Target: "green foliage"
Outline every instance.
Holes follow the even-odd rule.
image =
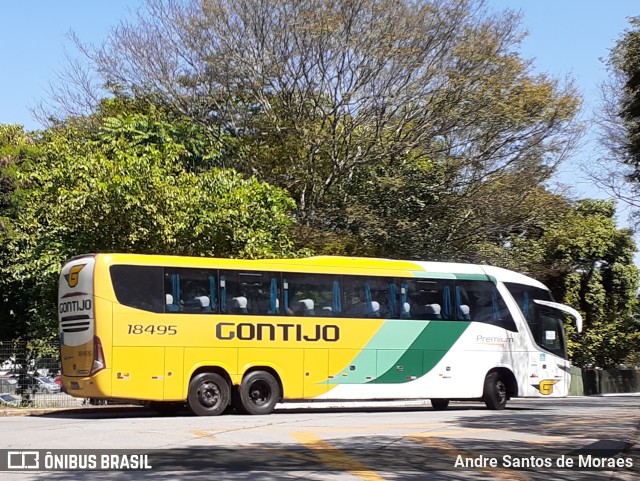
[[[273,257],[293,254],[287,235],[294,204],[284,191],[228,170],[202,168],[208,160],[219,156],[219,151],[195,152],[180,139],[189,138],[181,126],[155,120],[140,114],[105,119],[98,130],[87,132],[76,126],[58,126],[45,133],[38,155],[24,161],[14,173],[17,188],[11,196],[11,225],[6,234],[6,249],[1,272],[15,296],[23,299],[21,312],[14,314],[31,330],[54,330],[57,277],[62,262],[71,256],[89,252],[128,252],[227,257]]]
[[[520,33],[517,14],[488,14],[481,0],[409,0],[231,2],[227,0],[172,2],[148,0],[149,9],[138,18],[139,23],[122,25],[100,49],[87,51],[114,98],[100,101],[93,115],[63,119],[33,138],[17,126],[0,126],[1,288],[5,299],[0,314],[24,332],[52,331],[56,277],[62,260],[83,252],[118,251],[242,257],[292,256],[298,248],[319,253],[486,263],[524,272],[550,285],[557,299],[580,309],[585,316],[585,333],[579,336],[570,324],[569,348],[576,364],[609,367],[638,349],[638,272],[632,261],[636,247],[630,231],[616,228],[614,203],[595,200],[573,201],[546,188],[547,183],[581,131],[574,118],[581,102],[572,85],[532,73],[529,62],[519,56]],[[629,128],[627,163],[638,170],[640,146],[639,22],[636,18],[614,52],[611,62],[628,76],[623,98],[623,118]]]
[[[624,138],[620,140],[620,160],[632,168],[626,179],[636,185],[640,180],[640,36],[640,17],[636,17],[629,20],[631,27],[625,31],[612,51],[609,59],[609,63],[615,73],[621,77],[622,83],[622,91],[617,93],[616,97],[619,102],[616,111],[623,122]]]
[[[521,266],[510,266],[530,274],[549,285],[555,293],[556,298],[580,310],[584,318],[584,332],[580,335],[571,327],[568,345],[575,364],[581,366],[611,367],[623,362],[629,354],[640,349],[639,323],[636,316],[639,308],[636,292],[639,284],[638,268],[633,264],[633,256],[636,250],[632,232],[628,229],[617,229],[615,219],[615,205],[612,201],[594,200],[580,200],[548,222],[541,224],[537,235],[533,232],[507,249],[507,258]]]

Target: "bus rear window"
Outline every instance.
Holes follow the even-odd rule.
[[[139,266],[125,265],[113,265],[110,269],[112,283],[117,300],[123,305],[147,311],[160,313],[164,312],[164,288],[163,267],[157,267]]]

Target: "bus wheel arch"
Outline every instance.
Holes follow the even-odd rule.
[[[234,390],[234,397],[233,404],[239,412],[258,415],[271,413],[277,403],[282,401],[284,395],[282,383],[280,377],[274,369],[266,366],[250,368],[243,376],[240,386]]]
[[[518,390],[516,379],[512,371],[506,368],[494,368],[487,373],[484,381],[483,394],[482,399],[488,408],[494,410],[500,410],[504,409],[508,400],[512,397],[517,396]]]
[[[187,403],[189,407],[196,415],[205,416],[213,416],[218,415],[225,411],[230,403],[231,393],[231,383],[228,374],[223,369],[212,367],[203,367],[196,370],[191,377],[189,384],[187,396]]]

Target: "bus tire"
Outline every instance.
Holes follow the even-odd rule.
[[[505,381],[498,372],[491,372],[485,378],[483,398],[482,398],[488,409],[495,410],[503,410],[506,406],[508,397],[507,392],[507,386]]]
[[[207,372],[196,375],[189,384],[188,401],[189,408],[197,415],[202,416],[215,416],[220,414],[226,409],[229,404],[230,396],[230,388],[228,382],[220,375],[216,373]]]
[[[242,410],[249,414],[255,415],[268,414],[272,412],[276,404],[280,399],[280,389],[277,380],[269,373],[265,371],[253,371],[245,376],[241,383],[239,390],[239,399]]]
[[[431,399],[431,404],[433,408],[433,409],[438,411],[447,409],[450,400],[446,399],[436,398],[438,399]]]
[[[249,414],[248,413],[241,401],[240,394],[240,389],[237,385],[232,388],[231,399],[231,405],[236,414],[242,414]]]

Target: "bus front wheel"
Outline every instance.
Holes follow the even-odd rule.
[[[189,407],[196,415],[203,416],[213,416],[221,414],[229,405],[230,393],[230,388],[228,383],[223,377],[216,373],[201,373],[194,377],[189,384],[188,401]]]
[[[269,373],[265,371],[253,371],[243,379],[238,392],[239,401],[243,410],[249,414],[268,414],[272,412],[276,404],[280,399],[280,389],[277,380]]]
[[[507,386],[504,379],[502,378],[498,372],[490,372],[485,379],[483,399],[487,407],[492,410],[501,410],[505,408],[507,401]]]
[[[447,399],[431,399],[431,404],[434,410],[446,410],[449,404],[449,400]]]

